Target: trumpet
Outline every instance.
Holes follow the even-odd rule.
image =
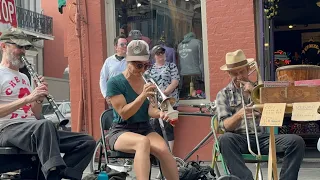
[[[58,107],[53,98],[50,94],[46,96],[46,98],[54,110],[55,113],[58,119],[58,122],[53,122],[58,126],[56,127],[62,126],[62,127],[68,124],[69,123],[69,119],[66,119],[62,114],[58,108]],[[23,63],[26,67],[28,71],[32,78],[36,81],[37,85],[40,85],[41,83],[39,76],[35,70],[34,70],[32,66],[24,56],[22,56],[21,59]]]
[[[156,90],[153,97],[148,97],[148,99],[152,105],[153,107],[157,107],[161,109],[163,111],[169,111],[173,109],[172,107],[175,103],[176,102],[175,98],[171,97],[167,97],[161,90],[155,81],[150,77],[146,74],[141,74],[143,79],[145,82],[146,83],[151,83],[155,85],[156,86]],[[162,100],[160,103],[158,100],[158,95],[160,95]]]

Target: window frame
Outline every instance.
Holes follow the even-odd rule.
[[[180,99],[178,105],[195,105],[203,103],[207,103],[211,102],[210,100],[210,96],[211,88],[210,90],[209,69],[208,53],[207,28],[207,22],[206,1],[208,0],[201,0],[200,2],[201,8],[201,12],[202,34],[202,40],[203,52],[204,74],[205,90],[206,98],[204,99],[181,100]],[[115,0],[105,0],[105,20],[107,49],[107,55],[108,57],[114,54],[115,53],[114,49],[113,40],[116,36],[116,30],[115,9]]]

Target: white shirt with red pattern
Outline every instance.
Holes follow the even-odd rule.
[[[30,85],[28,77],[24,74],[17,71],[12,70],[6,67],[4,67],[0,65],[0,105],[2,105],[7,104],[27,96],[28,95],[32,92],[32,89]],[[13,124],[20,123],[32,120],[36,120],[36,119],[31,109],[31,104],[27,104],[23,106],[23,107],[4,117],[0,118],[0,129],[2,129],[8,126]]]

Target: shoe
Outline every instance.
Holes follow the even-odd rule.
[[[131,159],[125,159],[125,164],[123,166],[126,170],[128,172],[132,171],[133,160]]]
[[[133,160],[129,159],[125,159],[125,162],[124,166],[132,166],[133,164]]]
[[[48,180],[60,180],[63,178],[61,178],[59,169],[55,168],[51,168],[49,171],[49,173],[47,179]]]

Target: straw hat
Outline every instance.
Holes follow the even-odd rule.
[[[247,66],[252,62],[255,60],[252,58],[246,58],[244,52],[240,49],[233,52],[228,52],[226,55],[226,64],[220,67],[221,70],[228,71],[236,69]]]

